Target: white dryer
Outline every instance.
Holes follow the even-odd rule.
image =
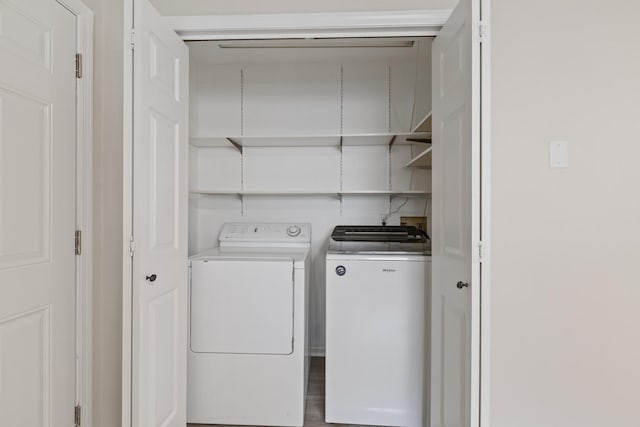
[[[191,257],[190,318],[189,329],[187,418],[190,423],[284,426],[303,426],[309,363],[307,325],[311,230],[310,224],[226,223],[219,234],[219,247]]]

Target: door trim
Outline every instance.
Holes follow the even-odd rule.
[[[435,36],[451,14],[451,10],[412,10],[388,12],[355,12],[308,14],[284,14],[166,17],[167,21],[184,40],[233,40],[268,38],[335,37]],[[470,427],[489,427],[490,353],[490,213],[491,158],[490,145],[491,104],[490,99],[490,0],[470,0],[480,6],[485,31],[480,49],[482,57],[480,87],[481,96],[480,115],[481,131],[480,164],[480,219],[483,250],[480,272],[480,290],[478,296],[472,299],[472,312],[477,314],[472,318],[472,342],[478,343],[473,348],[472,384],[478,385],[479,389],[473,392],[474,399],[480,400],[472,404],[475,414],[471,417],[478,423]],[[131,317],[132,259],[130,255],[130,239],[133,234],[132,201],[133,95],[133,48],[134,36],[131,31],[133,27],[133,0],[124,0],[124,50],[123,163],[123,324],[122,350],[123,354],[122,377],[122,427],[131,427],[131,370],[132,342]]]
[[[490,427],[490,340],[491,300],[490,296],[491,288],[491,16],[490,12],[491,0],[478,0],[480,4],[480,17],[483,28],[482,41],[480,47],[480,70],[481,74],[480,85],[481,111],[480,124],[481,128],[480,167],[480,191],[481,195],[480,208],[480,237],[482,244],[482,260],[480,272],[479,313],[478,326],[479,364],[478,368],[479,394],[478,410],[479,414],[479,426]]]
[[[62,6],[76,16],[76,52],[82,54],[82,78],[76,79],[76,198],[76,229],[82,231],[82,254],[77,258],[76,269],[76,401],[82,407],[81,416],[82,425],[91,425],[92,409],[93,368],[92,364],[93,328],[93,277],[93,106],[93,61],[94,15],[91,9],[79,0],[55,0]]]
[[[400,37],[435,36],[449,17],[451,10],[410,10],[406,11],[315,13],[246,15],[196,16],[172,16],[164,18],[183,40],[222,40],[245,39],[320,38],[363,37]]]
[[[122,367],[121,427],[132,427],[132,421],[132,331],[133,324],[132,317],[133,302],[132,298],[133,280],[133,257],[132,252],[133,246],[133,135],[134,131],[133,116],[133,105],[134,59],[133,55],[134,37],[133,29],[134,15],[134,0],[123,0],[124,15],[123,21],[123,129],[122,212],[123,217],[122,234]]]

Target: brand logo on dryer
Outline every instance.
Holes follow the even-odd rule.
[[[383,268],[382,271],[388,273],[393,273],[397,271],[395,268]]]
[[[339,276],[344,276],[346,273],[346,267],[342,265],[338,265],[335,270],[336,274]]]

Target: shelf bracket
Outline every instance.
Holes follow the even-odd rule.
[[[390,152],[394,144],[397,137],[397,135],[393,135],[393,136],[390,141],[389,144],[389,150]]]
[[[243,153],[243,146],[231,138],[227,137],[227,141],[233,145],[240,153]]]

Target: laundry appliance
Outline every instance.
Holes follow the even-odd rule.
[[[427,363],[425,359],[428,329],[424,327],[428,308],[431,259],[428,235],[414,227],[400,226],[336,226],[332,234],[326,257],[326,392],[325,422],[329,423],[413,427],[423,426]]]
[[[219,235],[219,247],[190,257],[190,319],[189,330],[187,418],[190,423],[285,426],[302,426],[309,367],[307,320],[309,291],[311,224],[228,223],[223,226]]]

